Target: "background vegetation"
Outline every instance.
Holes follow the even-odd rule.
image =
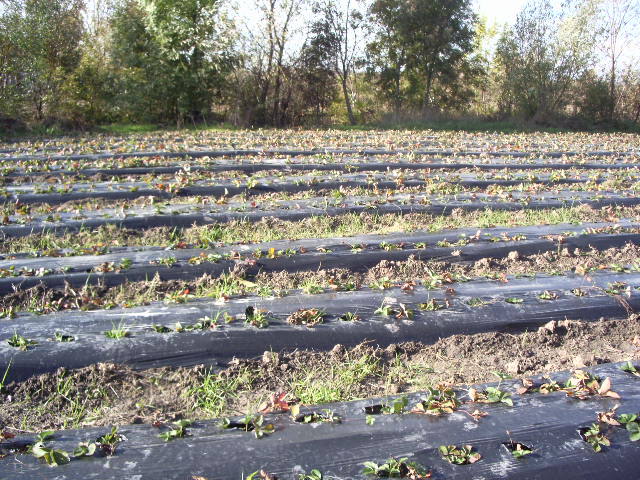
[[[0,0],[0,131],[48,127],[80,129],[113,123],[179,125],[226,122],[239,126],[292,126],[441,123],[451,126],[453,122],[518,120],[539,125],[575,128],[636,128],[640,120],[640,74],[633,42],[639,37],[640,0],[529,0],[512,25],[498,29],[477,16],[470,0],[247,0],[255,3],[239,10],[225,0]]]

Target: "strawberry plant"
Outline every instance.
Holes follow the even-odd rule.
[[[423,303],[419,304],[418,308],[425,311],[435,311],[440,310],[445,308],[444,304],[439,302],[435,299],[431,299],[425,303]]]
[[[293,325],[305,325],[308,327],[312,327],[321,323],[323,323],[326,313],[322,310],[315,308],[308,309],[300,309],[293,313],[287,317],[287,322]]]
[[[118,432],[118,428],[115,426],[113,426],[110,432],[99,437],[96,441],[96,443],[105,455],[111,456],[114,455],[117,447],[125,438]]]
[[[518,442],[511,441],[503,443],[503,444],[509,451],[515,459],[520,459],[524,457],[533,453],[533,451],[530,447]]]
[[[634,365],[633,365],[631,361],[627,361],[627,362],[619,368],[623,371],[634,375],[640,377],[640,370]]]
[[[621,414],[616,418],[620,424],[625,425],[626,430],[629,432],[629,437],[631,441],[636,441],[640,440],[640,423],[638,420],[638,416],[634,414]]]
[[[77,458],[88,457],[93,456],[97,448],[96,443],[90,442],[80,442],[74,450],[73,455]]]
[[[358,321],[360,320],[360,317],[356,314],[352,312],[345,312],[344,314],[339,317],[339,320],[351,322]]]
[[[409,462],[407,457],[397,459],[391,458],[380,464],[370,461],[364,463],[362,473],[365,475],[375,476],[379,478],[404,478],[414,480],[419,480],[431,478],[431,473],[424,467],[418,463],[414,462]]]
[[[54,335],[54,340],[58,342],[63,342],[63,343],[75,341],[75,337],[61,333],[62,332],[55,332]]]
[[[168,442],[177,438],[184,438],[187,434],[187,428],[193,423],[189,420],[185,419],[173,422],[174,427],[168,431],[160,433],[159,437],[167,442]]]
[[[452,413],[457,409],[460,404],[456,394],[451,388],[444,386],[439,386],[436,388],[428,387],[428,395],[426,399],[420,402],[413,408],[412,413],[417,413],[433,415],[439,415]]]
[[[443,458],[451,464],[460,465],[466,465],[475,463],[482,458],[481,454],[475,451],[471,445],[464,445],[459,448],[454,445],[449,445],[447,446],[440,446],[439,451]]]
[[[302,474],[298,474],[297,480],[323,480],[323,475],[320,470],[316,469],[312,469],[309,473]]]
[[[224,429],[238,429],[247,432],[254,432],[255,438],[261,438],[267,435],[272,434],[275,430],[275,426],[270,423],[265,424],[264,416],[259,414],[248,414],[237,422],[232,421],[228,418],[224,418],[220,423],[220,427]]]
[[[495,387],[488,387],[483,391],[478,391],[474,388],[470,388],[468,392],[470,398],[472,402],[487,403],[503,403],[509,406],[513,406],[513,402],[511,398],[511,394],[507,392],[501,390]]]
[[[591,427],[586,427],[579,430],[580,435],[584,441],[590,444],[594,451],[598,453],[602,451],[602,446],[611,446],[610,440],[601,432],[601,428],[599,424],[595,423],[590,426]]]
[[[37,345],[37,342],[26,338],[20,335],[16,332],[6,341],[12,347],[17,348],[23,351],[25,351],[31,346]]]

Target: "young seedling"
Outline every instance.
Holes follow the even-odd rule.
[[[17,348],[23,351],[25,351],[31,346],[37,345],[37,342],[26,338],[20,335],[15,331],[11,338],[8,339],[7,342],[11,347]]]
[[[537,297],[542,300],[555,300],[559,297],[558,296],[555,292],[551,292],[551,291],[546,290]]]
[[[71,342],[75,341],[75,337],[61,333],[62,332],[55,332],[54,336],[54,340],[58,342],[63,342],[63,343],[67,342]]]
[[[106,455],[110,456],[114,455],[118,444],[122,442],[124,438],[118,431],[118,427],[113,426],[110,432],[100,437],[95,442]]]
[[[631,361],[627,361],[627,362],[619,368],[623,371],[634,375],[640,377],[640,371]]]
[[[395,315],[399,312],[390,305],[386,304],[382,304],[378,309],[376,309],[374,313],[378,315],[387,316]]]
[[[288,316],[287,319],[288,322],[293,325],[305,325],[308,327],[312,327],[317,325],[323,323],[326,313],[322,310],[315,308],[309,309],[300,309]]]
[[[601,431],[600,425],[594,422],[590,427],[586,427],[579,430],[579,434],[583,440],[591,445],[594,451],[594,452],[598,453],[602,451],[602,447],[611,445],[610,441]]]
[[[484,391],[480,392],[473,388],[470,388],[468,392],[470,398],[472,402],[485,403],[503,403],[509,406],[513,406],[513,402],[511,398],[511,394],[507,392],[500,390],[495,387],[487,387]]]
[[[415,462],[409,462],[407,457],[397,459],[391,458],[380,464],[370,461],[362,463],[364,467],[362,473],[365,475],[375,476],[379,478],[405,478],[415,480],[427,479],[431,477],[431,473],[423,466]]]
[[[238,429],[247,432],[253,431],[256,438],[262,438],[267,435],[272,434],[275,430],[275,426],[272,424],[264,424],[265,419],[263,415],[255,414],[248,414],[243,418],[236,422],[232,422],[229,418],[224,418],[220,424],[220,427],[224,429]]]
[[[344,314],[339,317],[339,320],[350,322],[360,321],[360,317],[356,314],[352,312],[345,312]]]
[[[187,427],[191,426],[192,421],[185,419],[173,422],[174,427],[168,431],[160,433],[159,437],[167,442],[168,442],[177,438],[184,438],[187,434]]]
[[[403,414],[408,404],[408,399],[406,396],[402,396],[391,401],[391,403],[369,406],[364,408],[365,413],[374,415],[379,414]]]
[[[477,297],[471,299],[467,301],[467,305],[471,306],[472,307],[479,307],[484,306],[489,304],[489,302]]]
[[[512,304],[520,304],[524,302],[524,300],[520,298],[514,297],[509,297],[505,299],[506,302]]]
[[[294,405],[296,406],[291,407],[291,413],[295,421],[299,423],[311,424],[312,423],[341,423],[341,417],[335,414],[333,410],[328,409],[324,409],[320,412],[312,412],[300,414],[299,411],[299,405]]]
[[[256,308],[252,306],[248,306],[245,310],[245,319],[244,323],[258,328],[265,328],[269,326],[268,312]]]
[[[521,443],[515,442],[511,440],[508,442],[504,442],[503,444],[512,455],[516,459],[520,459],[524,457],[533,453],[533,450],[529,447]]]
[[[260,470],[252,473],[248,476],[247,475],[246,480],[279,480],[277,476],[276,475],[267,473],[265,470]]]
[[[157,333],[169,333],[173,331],[172,329],[163,325],[158,325],[154,324],[153,326],[152,324],[152,329]]]
[[[439,302],[435,299],[431,299],[425,303],[421,303],[419,306],[420,309],[426,311],[435,311],[440,310],[445,308],[445,305]]]
[[[459,448],[454,445],[450,445],[446,446],[440,446],[439,451],[445,460],[452,464],[459,465],[466,465],[475,463],[481,459],[482,457],[480,453],[474,451],[472,445],[464,445]]]

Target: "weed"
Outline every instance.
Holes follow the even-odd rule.
[[[119,340],[130,336],[130,332],[125,328],[124,323],[117,324],[119,325],[112,324],[112,329],[104,332],[105,336],[110,339]]]

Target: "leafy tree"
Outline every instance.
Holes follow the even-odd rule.
[[[415,97],[417,106],[424,110],[437,107],[440,99],[435,94],[452,99],[464,91],[463,82],[469,82],[469,77],[478,73],[479,63],[474,65],[469,62],[469,55],[473,52],[477,18],[472,11],[470,0],[375,0],[370,9],[371,21],[374,27],[374,40],[368,44],[368,52],[371,57],[373,70],[379,73],[379,85],[393,99],[394,110],[398,113],[406,97]]]

